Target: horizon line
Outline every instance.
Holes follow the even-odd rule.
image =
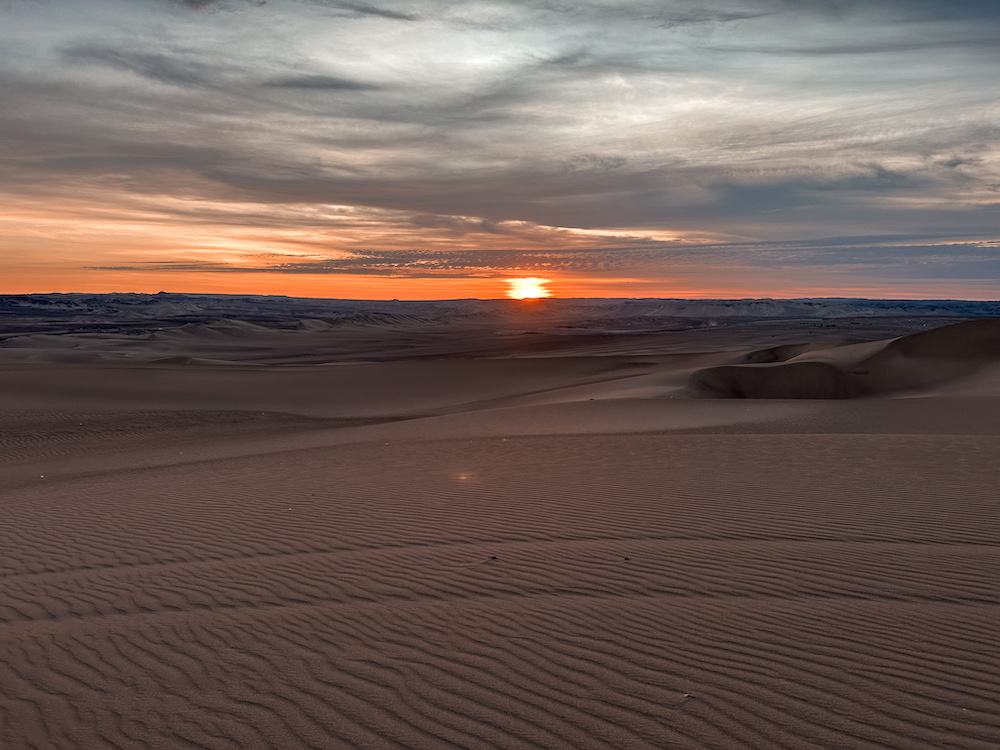
[[[47,292],[0,293],[0,297],[86,296],[94,297],[105,296],[143,296],[148,297],[171,295],[193,297],[239,298],[254,297],[279,299],[351,302],[408,303],[455,302],[503,302],[513,304],[535,304],[560,301],[649,301],[704,302],[770,301],[861,301],[894,302],[1000,302],[1000,298],[942,297],[855,297],[845,296],[795,297],[774,296],[758,297],[564,297],[554,296],[520,299],[505,297],[470,297],[411,299],[387,298],[349,298],[247,293],[189,292],[170,292],[161,290],[157,292]]]

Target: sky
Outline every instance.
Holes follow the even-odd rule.
[[[1000,8],[999,0],[496,0],[0,0],[0,292],[210,292],[376,299],[502,297],[509,278],[534,277],[557,297],[853,297],[990,299],[1000,297]]]

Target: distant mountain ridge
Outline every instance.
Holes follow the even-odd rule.
[[[0,296],[0,330],[53,319],[86,327],[94,324],[140,326],[144,322],[156,321],[170,325],[221,319],[245,320],[274,325],[292,325],[304,320],[378,323],[380,318],[397,321],[402,318],[427,323],[496,318],[500,322],[510,318],[523,322],[533,319],[587,328],[613,324],[632,330],[665,326],[681,328],[706,324],[734,324],[743,320],[834,319],[857,317],[926,316],[964,318],[1000,317],[1000,301],[928,300],[892,300],[841,298],[761,299],[624,299],[584,298],[520,300],[368,301],[245,295],[159,294],[41,294]]]
[[[237,362],[279,365],[442,357],[586,356],[642,351],[652,355],[674,352],[734,350],[751,346],[758,361],[780,361],[832,342],[881,341],[963,321],[1000,319],[1000,302],[915,300],[811,299],[774,300],[582,299],[407,301],[360,301],[281,297],[163,294],[49,294],[0,297],[0,361],[18,363],[119,361],[124,362]]]

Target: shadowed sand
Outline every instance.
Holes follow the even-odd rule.
[[[230,322],[167,332],[175,341],[92,336],[83,347],[33,334],[6,341],[0,362],[0,748],[996,748],[1000,739],[1000,322],[981,320],[886,340],[860,341],[794,326],[617,336],[534,336],[530,346],[464,330],[452,338],[428,332],[419,356],[365,362],[359,352],[398,351],[419,334],[262,330]],[[130,346],[126,360],[102,356]]]

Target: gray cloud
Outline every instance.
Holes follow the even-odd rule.
[[[639,1],[620,3],[581,0],[571,6],[544,0],[510,0],[496,5],[518,7],[538,13],[582,16],[586,18],[625,18],[661,24],[665,28],[675,28],[688,25],[739,22],[787,12],[810,13],[840,19],[861,14],[873,14],[904,21],[921,22],[976,20],[992,20],[1000,18],[1000,10],[994,0],[846,0],[759,0],[744,3],[726,2],[707,8],[701,3],[690,0],[675,0],[671,3]],[[413,21],[423,17],[434,17],[450,7],[461,7],[462,3],[445,0],[434,3],[425,1],[401,2],[394,0],[378,5],[350,0],[297,0],[302,2],[345,12],[355,16],[376,16],[396,20]],[[194,10],[232,7],[245,4],[264,6],[268,0],[166,0],[167,3]],[[424,9],[423,13],[415,12],[415,8]]]
[[[235,7],[234,2],[238,5],[247,4],[261,6],[266,5],[267,0],[167,0],[168,3],[192,10],[198,11],[210,9],[230,9]]]
[[[1000,10],[992,0],[778,0],[779,4],[789,9],[817,12],[841,17],[862,13],[874,13],[916,21],[995,19],[1000,17]]]
[[[904,40],[892,42],[875,40],[861,43],[846,42],[837,44],[794,47],[768,45],[764,47],[717,47],[712,49],[733,53],[741,53],[798,56],[871,55],[884,55],[896,52],[908,52],[950,48],[963,49],[981,47],[989,51],[996,51],[997,39],[992,35],[975,34],[943,39],[915,39],[911,41]]]
[[[170,56],[154,52],[130,50],[99,45],[84,45],[72,46],[64,51],[62,59],[72,64],[96,65],[129,72],[151,80],[180,85],[201,85],[208,82],[208,66],[190,61],[182,61]]]
[[[657,19],[661,21],[660,27],[670,29],[699,24],[716,24],[729,23],[765,17],[774,14],[770,12],[723,12],[706,9],[701,9],[669,15],[665,18]]]
[[[318,5],[344,11],[351,15],[358,16],[376,16],[394,20],[411,21],[416,21],[420,17],[413,13],[374,6],[367,3],[353,2],[346,0],[306,0],[312,3]]]
[[[894,0],[889,4],[896,12],[903,15],[914,14],[918,20],[928,21],[947,20],[995,20],[1000,19],[1000,5],[990,0],[918,0],[911,2],[904,0]]]
[[[187,8],[197,10],[203,9],[220,3],[220,0],[168,0],[173,4]]]
[[[0,195],[39,206],[86,202],[93,213],[112,218],[117,207],[139,205],[177,224],[220,222],[276,231],[298,227],[326,241],[322,223],[301,206],[320,216],[331,205],[405,214],[409,219],[368,217],[416,239],[510,241],[512,251],[564,240],[535,226],[646,233],[714,233],[753,239],[758,244],[703,251],[705,259],[775,252],[831,267],[854,251],[765,250],[772,242],[846,234],[990,234],[996,231],[1000,158],[994,75],[1000,6],[994,2],[723,0],[709,7],[697,2],[456,2],[269,2],[177,2],[193,10],[245,7],[243,14],[181,13],[162,2],[129,5],[97,0],[86,11],[109,29],[39,3],[0,24],[0,95]],[[629,241],[626,251],[585,258],[607,269],[626,256],[635,263],[647,246]],[[577,269],[580,249],[567,247],[566,266],[555,256],[535,260]],[[676,262],[676,250],[642,262]],[[963,250],[957,246],[938,251],[939,259]],[[381,268],[377,262],[359,263],[348,268]]]
[[[342,78],[324,75],[297,75],[277,78],[266,81],[265,85],[278,88],[313,90],[364,91],[376,90],[380,87],[374,85]]]
[[[417,20],[417,16],[411,13],[384,8],[361,2],[354,2],[350,0],[301,0],[299,1],[346,12],[343,15],[356,17],[373,16],[396,20],[412,21]],[[263,6],[267,4],[267,0],[167,0],[167,2],[192,10],[220,9],[234,7],[233,3]]]
[[[281,253],[255,255],[242,263],[205,261],[158,261],[124,265],[90,267],[105,270],[130,271],[198,271],[218,273],[251,273],[363,275],[409,278],[446,278],[458,274],[480,277],[498,277],[527,274],[609,274],[638,273],[653,278],[687,270],[731,267],[800,270],[813,267],[877,277],[927,278],[980,279],[1000,274],[1000,245],[969,238],[900,235],[890,236],[829,237],[805,242],[676,244],[637,239],[616,245],[570,250],[462,250],[440,251],[413,249],[386,250],[358,249],[330,257],[315,256],[269,263],[270,259],[288,257]]]

